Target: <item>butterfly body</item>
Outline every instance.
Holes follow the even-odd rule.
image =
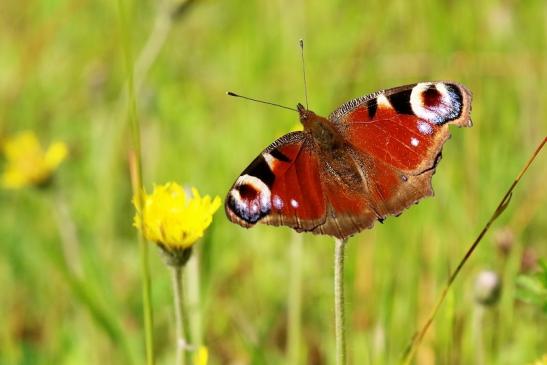
[[[326,151],[335,149],[341,147],[344,143],[344,139],[343,137],[332,122],[325,118],[317,115],[313,112],[304,108],[303,104],[298,104],[297,109],[299,113],[300,120],[304,128],[304,131],[311,135],[314,140],[321,149]]]
[[[404,86],[375,93],[346,102],[325,119],[299,104],[297,108],[304,131],[287,134],[268,146],[243,172],[228,192],[225,208],[229,220],[248,228],[259,222],[274,225],[286,225],[298,231],[307,231],[344,238],[372,226],[376,220],[383,221],[388,215],[398,215],[409,206],[432,194],[431,178],[440,159],[442,146],[449,137],[448,124],[471,127],[470,114],[471,93],[462,85],[444,82],[431,82]]]

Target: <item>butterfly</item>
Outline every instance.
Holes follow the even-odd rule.
[[[348,101],[325,118],[298,104],[297,109],[304,130],[287,134],[273,142],[242,172],[229,191],[225,200],[225,212],[231,221],[247,228],[259,222],[276,226],[287,226],[296,230],[334,236],[343,239],[372,226],[376,220],[381,222],[389,215],[399,216],[404,209],[433,194],[431,179],[441,158],[442,147],[450,136],[448,125],[472,127],[470,116],[472,93],[463,85],[451,82],[421,82],[380,91]]]

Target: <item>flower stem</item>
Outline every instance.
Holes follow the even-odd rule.
[[[199,347],[203,341],[202,318],[200,291],[200,269],[201,247],[196,247],[186,266],[185,284],[187,285],[187,297],[185,309],[186,309],[188,313],[185,317],[187,320],[186,332],[193,346]]]
[[[69,209],[66,199],[61,190],[56,188],[54,192],[52,204],[54,209],[55,217],[61,239],[62,249],[65,261],[70,270],[71,274],[79,278],[83,278],[83,270],[81,262],[80,245],[76,226]]]
[[[300,357],[301,319],[302,283],[302,271],[301,267],[302,263],[302,235],[298,233],[293,233],[290,245],[290,265],[289,282],[288,305],[288,322],[287,345],[287,351],[288,363],[292,365],[296,365],[300,364]]]
[[[127,91],[128,99],[127,103],[128,111],[127,117],[130,124],[132,147],[130,153],[130,161],[131,179],[134,196],[136,197],[136,206],[142,217],[142,198],[141,191],[143,186],[142,181],[141,148],[141,137],[137,109],[134,79],[133,56],[131,44],[131,37],[129,31],[132,27],[132,18],[130,10],[127,8],[124,0],[118,0],[118,5],[124,62],[127,80]],[[144,327],[145,337],[145,352],[147,365],[155,365],[155,360],[153,338],[153,322],[150,273],[148,253],[148,244],[142,232],[138,234],[142,285]]]
[[[171,266],[172,274],[172,280],[174,300],[176,335],[176,365],[184,365],[186,362],[186,357],[185,352],[187,344],[185,334],[185,323],[183,301],[182,272],[184,266],[177,265],[175,266]]]
[[[475,354],[475,360],[477,365],[485,365],[484,354],[485,354],[484,347],[483,331],[485,308],[479,304],[475,304],[475,312],[472,321],[473,334],[474,338]]]
[[[150,271],[149,264],[148,243],[141,233],[138,236],[140,256],[140,262],[142,286],[143,309],[145,333],[145,338],[146,360],[147,365],[154,365],[155,361],[153,337],[153,316],[152,311],[151,288]]]
[[[344,261],[345,247],[348,239],[341,239],[335,238],[334,271],[334,285],[335,307],[335,327],[336,349],[336,365],[346,365],[346,344],[345,331],[344,294]]]

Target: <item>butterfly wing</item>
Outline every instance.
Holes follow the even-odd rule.
[[[422,198],[434,194],[431,185],[431,178],[440,159],[442,146],[450,136],[448,124],[467,127],[472,125],[470,118],[471,93],[462,85],[448,82],[427,82],[390,89],[349,101],[333,112],[329,117],[351,147],[360,153],[365,161],[363,168],[368,189],[365,195],[370,204],[381,217],[400,214],[404,209]]]
[[[233,222],[248,228],[259,222],[277,226],[288,226],[298,231],[307,231],[318,234],[326,234],[342,238],[369,227],[382,216],[371,205],[366,194],[362,194],[363,182],[359,167],[360,156],[345,154],[336,160],[324,158],[318,150],[312,137],[305,132],[295,132],[282,137],[264,150],[243,172],[229,191],[225,203],[225,208],[228,218]]]
[[[399,214],[410,205],[432,194],[431,177],[439,160],[443,144],[449,137],[448,125],[472,126],[469,118],[471,94],[464,86],[452,83],[437,82],[409,85],[383,91],[347,102],[329,116],[329,120],[343,137],[345,145],[325,154],[309,132],[296,132],[283,136],[268,147],[245,169],[229,191],[225,204],[226,215],[233,222],[248,228],[259,222],[274,225],[285,225],[300,231],[307,231],[344,238],[372,226],[376,220],[383,220],[386,216]]]
[[[233,222],[248,228],[259,221],[268,224],[289,226],[299,231],[312,231],[325,221],[326,203],[325,196],[321,185],[319,161],[308,135],[303,132],[294,132],[281,137],[269,146],[246,168],[234,184],[228,193],[225,204],[225,208],[228,218]]]

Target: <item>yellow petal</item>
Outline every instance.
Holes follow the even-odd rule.
[[[67,157],[68,153],[68,149],[65,143],[61,142],[56,142],[51,144],[47,150],[45,156],[45,165],[52,170],[58,167],[61,162]]]
[[[64,143],[58,142],[51,145],[45,154],[35,134],[29,131],[24,131],[6,140],[3,146],[3,151],[6,158],[6,165],[5,170],[2,175],[2,186],[14,189],[32,185],[40,185],[49,179],[62,160],[66,159],[67,149]]]
[[[8,170],[3,173],[2,178],[2,186],[8,189],[18,189],[23,187],[26,185],[26,181],[25,176],[24,176],[17,171],[15,170]]]
[[[153,242],[160,243],[165,246],[175,248],[185,248],[189,247],[202,237],[205,231],[212,221],[212,216],[220,205],[220,198],[216,197],[214,201],[207,195],[202,197],[196,188],[192,188],[192,197],[188,198],[184,189],[173,181],[162,185],[155,185],[152,194],[143,193],[142,223],[139,217],[138,208],[134,220],[134,226],[142,231],[147,239]]]
[[[196,365],[207,365],[208,359],[208,350],[206,346],[200,346],[196,352],[195,353],[193,359],[193,364]]]
[[[40,144],[35,134],[29,131],[23,131],[13,137],[9,138],[4,145],[4,151],[7,160],[15,160],[25,156],[29,154],[42,154]]]

